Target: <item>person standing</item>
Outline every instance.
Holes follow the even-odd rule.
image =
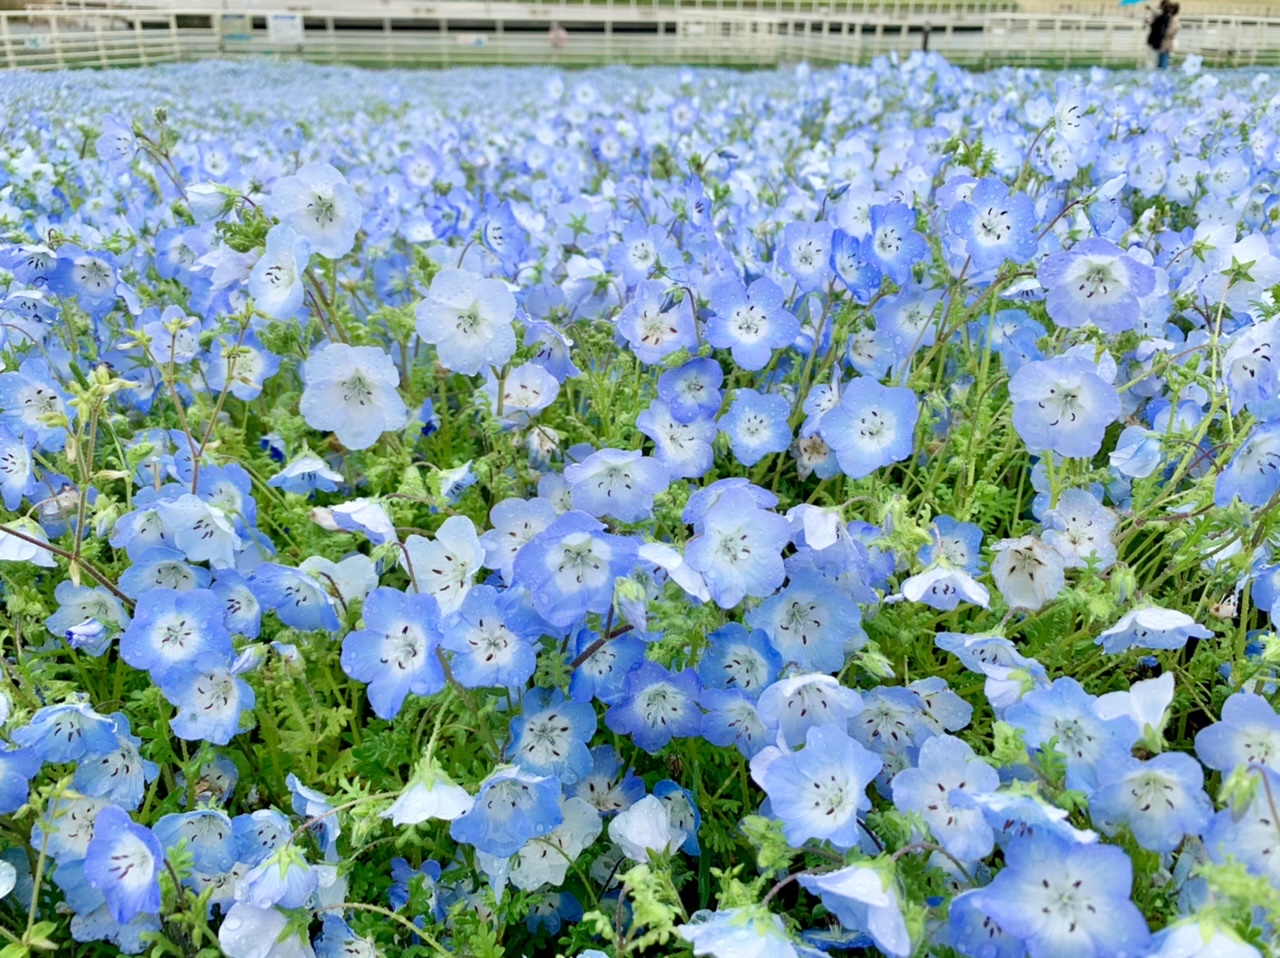
[[[1156,65],[1158,69],[1167,69],[1170,65],[1176,35],[1180,28],[1179,14],[1181,5],[1171,0],[1163,0],[1149,23],[1148,45],[1156,54],[1157,60]]]

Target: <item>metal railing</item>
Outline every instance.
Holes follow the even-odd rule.
[[[622,5],[633,9],[654,8],[660,9],[727,10],[775,13],[801,11],[899,18],[922,16],[961,19],[981,17],[994,12],[1019,12],[1019,0],[624,0],[618,5],[605,0],[516,0],[520,5],[549,9]],[[315,17],[333,16],[346,17],[353,9],[352,0],[214,0],[203,5],[231,13],[236,12],[262,15],[270,11],[285,10]],[[183,14],[194,7],[188,0],[33,0],[25,5],[30,9],[55,9],[67,11],[128,10],[145,9]],[[416,15],[425,10],[446,9],[466,0],[371,0],[359,5],[360,13],[372,17],[388,16],[399,17]]]
[[[1145,28],[1140,21],[1119,17],[990,13],[975,21],[867,14],[838,6],[827,10],[738,8],[735,4],[665,7],[614,0],[587,5],[447,0],[416,5],[417,13],[392,15],[367,8],[323,15],[287,14],[294,32],[278,33],[267,10],[247,19],[213,8],[185,8],[182,13],[150,10],[0,12],[0,68],[48,69],[129,66],[220,57],[287,56],[313,61],[381,65],[422,65],[548,63],[579,65],[604,62],[745,64],[864,62],[877,55],[921,49],[928,28],[929,48],[960,64],[989,66],[1009,63],[1048,66],[1091,64],[1130,66],[1145,62]],[[1245,17],[1187,17],[1179,38],[1179,52],[1201,54],[1210,63],[1233,66],[1280,63],[1280,20]],[[559,48],[548,43],[547,26],[554,19],[569,31],[569,43]]]
[[[629,5],[675,8],[775,11],[808,10],[890,17],[930,16],[941,20],[946,18],[965,19],[1000,13],[1143,19],[1148,15],[1148,5],[1143,3],[1120,6],[1116,0],[647,0]],[[343,15],[351,9],[351,0],[215,0],[207,5],[229,12],[264,12],[280,9],[302,12],[310,16]],[[1182,0],[1183,14],[1188,17],[1213,17],[1280,18],[1280,0]],[[180,14],[191,8],[190,0],[30,0],[24,5],[31,9],[91,10],[143,8]],[[359,6],[368,15],[410,16],[425,6],[447,6],[457,0],[441,0],[427,5],[420,0],[369,0]],[[605,0],[518,0],[533,7],[554,7],[599,5]]]

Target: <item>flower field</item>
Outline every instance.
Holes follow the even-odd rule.
[[[1272,78],[1251,73],[968,72],[919,56],[842,69],[367,72],[264,62],[191,64],[104,73],[0,74],[0,739],[0,955],[330,958],[384,955],[790,958],[856,953],[947,958],[1242,958],[1280,954],[1280,639],[1280,192],[1280,95]]]

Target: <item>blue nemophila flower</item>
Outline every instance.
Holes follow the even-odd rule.
[[[637,218],[626,224],[622,231],[621,242],[609,251],[608,265],[619,273],[626,287],[633,287],[653,275],[666,273],[683,262],[680,253],[667,230],[657,224],[650,224]]]
[[[274,851],[244,875],[236,887],[236,898],[259,908],[276,906],[287,909],[300,908],[307,904],[319,885],[319,876],[314,866],[307,861],[302,851],[297,845],[286,843]]]
[[[379,718],[390,719],[396,716],[409,692],[427,697],[445,687],[444,673],[436,652],[440,638],[440,610],[436,599],[429,595],[408,595],[395,589],[379,588],[370,594],[362,609],[364,628],[347,635],[342,644],[341,665],[347,676],[366,683],[370,704]]]
[[[951,800],[955,791],[977,794],[995,791],[1001,783],[997,771],[976,755],[968,744],[950,735],[939,735],[926,740],[920,747],[916,767],[902,770],[891,780],[894,805],[901,811],[919,813],[946,850],[962,861],[970,862],[985,858],[994,848],[994,833],[978,809],[954,807]]]
[[[444,268],[434,277],[428,295],[416,308],[417,330],[423,341],[435,346],[438,360],[447,370],[472,376],[488,365],[500,366],[511,358],[517,348],[513,325],[516,309],[514,297],[501,280],[485,279],[457,268]]]
[[[22,437],[32,432],[40,449],[50,452],[60,452],[66,444],[67,432],[64,422],[76,419],[76,410],[68,404],[66,397],[51,375],[48,364],[42,359],[28,358],[21,363],[18,370],[0,373],[0,421],[9,428],[12,434]]]
[[[840,229],[835,229],[832,238],[831,264],[836,275],[858,303],[866,305],[883,284],[883,275],[876,259],[869,251],[870,240],[852,235]],[[883,375],[887,368],[879,370],[878,375]],[[866,376],[871,373],[862,370]]]
[[[973,576],[979,575],[983,566],[981,555],[982,529],[974,523],[959,522],[951,516],[939,515],[929,526],[931,541],[920,549],[918,556],[919,561],[926,566],[942,559],[955,568],[963,570]]]
[[[1114,625],[1100,633],[1095,641],[1103,647],[1104,653],[1115,654],[1133,648],[1157,650],[1175,650],[1184,648],[1189,639],[1203,639],[1212,637],[1213,633],[1199,624],[1187,614],[1179,611],[1149,606],[1129,611]]]
[[[158,588],[142,593],[138,599],[133,620],[120,638],[120,653],[124,661],[136,668],[149,671],[158,682],[174,672],[189,670],[202,656],[211,655],[229,658],[233,650],[230,636],[225,627],[222,604],[216,595],[207,589],[180,591]]]
[[[713,346],[731,351],[734,361],[740,368],[750,371],[762,370],[768,364],[774,350],[788,348],[800,332],[800,322],[785,308],[783,289],[766,277],[760,277],[747,288],[733,276],[717,283],[712,289],[710,299],[713,314],[706,327],[706,339]]]
[[[653,790],[654,797],[660,799],[666,807],[669,820],[673,827],[685,833],[686,838],[680,847],[685,854],[696,855],[701,854],[697,834],[701,827],[702,817],[694,799],[693,793],[671,780],[662,780],[655,784]]]
[[[574,363],[571,353],[572,341],[552,323],[542,320],[529,320],[526,314],[521,314],[524,327],[524,341],[526,345],[534,346],[537,350],[530,358],[529,362],[541,366],[560,384],[580,375],[580,371]]]
[[[520,498],[507,498],[495,504],[490,511],[489,520],[491,528],[480,536],[480,542],[485,549],[485,567],[497,570],[507,582],[511,581],[513,564],[521,548],[530,540],[553,522],[559,512],[551,502],[543,498],[524,499]]]
[[[990,595],[987,589],[977,582],[966,572],[944,566],[936,566],[906,579],[901,586],[902,596],[911,602],[919,602],[935,609],[947,611],[955,610],[961,602],[970,603],[984,608],[988,607]]]
[[[1214,490],[1214,505],[1224,509],[1237,497],[1248,506],[1259,507],[1266,505],[1280,488],[1280,422],[1268,422],[1255,425],[1216,480]]]
[[[495,772],[483,781],[471,809],[453,821],[450,828],[450,835],[456,841],[470,845],[484,853],[504,858],[514,855],[529,840],[549,833],[562,822],[563,816],[558,801],[561,789],[558,778],[533,775],[516,768],[505,768]]]
[[[8,815],[25,805],[28,797],[30,780],[40,772],[43,763],[39,755],[35,750],[26,748],[0,748],[0,814]]]
[[[652,516],[654,497],[666,489],[670,481],[667,471],[657,460],[645,456],[638,450],[605,449],[593,453],[580,463],[568,464],[563,475],[569,481],[574,508],[599,518],[607,516],[626,522],[637,522]]]
[[[1098,841],[1097,832],[1075,828],[1070,822],[1068,812],[1048,802],[1026,786],[1014,784],[1013,790],[978,794],[958,793],[953,796],[953,803],[960,807],[978,807],[996,832],[997,843],[1003,847],[1012,841],[1039,833],[1052,834],[1067,842],[1090,843]]]
[[[313,251],[330,259],[340,258],[352,250],[356,234],[360,227],[363,211],[359,198],[340,172],[327,163],[312,162],[301,167],[295,175],[283,177],[275,182],[266,201],[266,211],[307,239]]]
[[[1107,427],[1119,417],[1121,411],[1118,393],[1112,385],[1099,377],[1093,364],[1077,358],[1060,357],[1043,361],[1027,363],[1009,381],[1009,397],[1014,404],[1012,421],[1020,437],[1033,452],[1051,451],[1066,457],[1092,458],[1099,450]]]
[[[570,681],[569,694],[574,701],[587,702],[595,699],[607,705],[615,705],[625,700],[628,674],[645,660],[645,643],[630,633],[613,638],[601,645],[574,671]],[[599,635],[585,628],[579,631],[573,651],[574,657],[585,654],[596,642]]]
[[[610,745],[601,745],[591,749],[592,765],[588,773],[576,783],[573,789],[574,796],[588,802],[600,815],[610,815],[625,810],[645,795],[645,783],[629,769],[624,769],[616,749]]]
[[[395,826],[418,824],[432,818],[451,821],[465,813],[473,805],[473,799],[462,787],[458,785],[433,762],[424,762],[419,765],[399,796],[379,817],[391,820]]]
[[[1101,570],[1109,568],[1116,559],[1117,551],[1111,537],[1118,519],[1115,513],[1106,507],[1088,490],[1073,488],[1061,492],[1056,506],[1043,514],[1044,531],[1043,540],[1063,557],[1065,568],[1085,568],[1093,561],[1094,568]]]
[[[687,834],[673,822],[667,806],[656,796],[648,795],[621,812],[610,821],[608,828],[609,837],[622,851],[625,857],[635,862],[648,863],[651,854],[664,855],[674,854],[686,842]]]
[[[388,902],[394,911],[400,911],[409,903],[411,896],[410,886],[417,878],[421,883],[421,890],[432,906],[433,913],[437,904],[437,886],[442,874],[440,863],[430,860],[425,861],[415,869],[404,858],[396,857],[391,861],[391,875],[393,880],[387,891]]]
[[[991,576],[1002,596],[1010,607],[1035,611],[1057,596],[1065,584],[1065,563],[1062,555],[1033,536],[1023,536],[1016,539],[1001,540],[993,545],[992,549],[996,554],[991,563]]]
[[[20,563],[47,568],[54,568],[57,564],[48,549],[17,537],[7,532],[0,532],[0,561]],[[48,544],[48,536],[36,521],[23,517],[11,521],[9,525],[29,538]]]
[[[491,586],[481,585],[468,590],[459,609],[445,616],[442,622],[441,647],[453,653],[451,662],[454,676],[466,688],[492,687],[513,688],[523,686],[533,674],[536,666],[536,656],[533,642],[541,635],[542,627],[536,614],[521,602],[518,594],[511,591],[500,592]]]
[[[1036,229],[1037,219],[1034,205],[1027,195],[1021,192],[1011,193],[1007,184],[998,179],[987,178],[980,181],[973,187],[968,200],[959,202],[946,212],[949,232],[957,239],[964,254],[970,259],[975,272],[984,272],[997,268],[1008,259],[1023,264],[1033,258],[1037,248]]]
[[[68,242],[57,248],[57,265],[48,281],[50,290],[65,298],[74,297],[78,305],[93,318],[100,319],[110,312],[117,301],[117,289],[121,286],[116,258],[106,250],[88,251]]]
[[[399,562],[410,574],[415,590],[435,597],[443,613],[452,613],[460,607],[472,585],[472,577],[483,567],[484,551],[472,521],[464,516],[451,516],[440,525],[433,540],[414,535],[407,538]]]
[[[236,553],[243,548],[243,541],[237,533],[232,519],[223,510],[195,495],[187,493],[172,499],[161,500],[154,505],[156,513],[168,531],[173,545],[182,552],[189,562],[206,562],[214,569],[225,569],[234,565]]]
[[[1048,292],[1045,303],[1049,316],[1060,327],[1075,328],[1090,322],[1105,332],[1114,334],[1133,328],[1141,316],[1140,298],[1152,294],[1156,283],[1156,271],[1131,257],[1110,241],[1102,238],[1090,238],[1081,241],[1068,250],[1047,256],[1038,269],[1038,280]]]
[[[912,390],[904,387],[887,387],[867,377],[858,377],[845,386],[838,405],[823,416],[820,433],[837,457],[841,470],[852,479],[863,478],[881,467],[910,457],[914,442],[914,433],[919,413],[917,398]]]
[[[820,289],[827,284],[832,275],[831,256],[833,226],[827,221],[810,222],[794,221],[786,224],[777,251],[778,264],[795,280],[801,290],[812,291]]]
[[[1252,404],[1264,404],[1280,393],[1280,347],[1280,322],[1272,320],[1243,328],[1234,335],[1222,360],[1223,378],[1230,397],[1232,411],[1236,413]]]
[[[289,463],[268,481],[268,485],[296,495],[308,495],[315,491],[334,492],[345,479],[342,475],[329,467],[323,460],[313,454],[304,453]]]
[[[699,682],[692,668],[673,673],[653,662],[646,661],[626,674],[626,695],[610,706],[605,715],[606,726],[619,735],[629,735],[636,745],[652,754],[658,752],[675,737],[690,738],[700,735],[701,711],[698,705]]]
[[[86,704],[73,702],[39,708],[27,724],[14,730],[11,736],[15,744],[28,748],[43,762],[58,764],[80,761],[87,756],[104,755],[114,751],[117,745],[114,720],[99,714]]]
[[[676,419],[668,403],[656,397],[636,418],[635,427],[654,442],[654,458],[665,467],[670,477],[689,479],[702,477],[710,469],[714,461],[713,443],[717,433],[717,424],[711,416],[686,422]]]
[[[330,593],[315,579],[300,570],[271,563],[264,563],[255,569],[249,580],[251,587],[265,608],[273,610],[283,624],[304,631],[322,630],[331,632],[338,630],[340,623]]]
[[[359,498],[336,504],[328,510],[327,516],[340,530],[363,535],[376,545],[383,545],[389,542],[397,542],[398,538],[393,521],[385,506],[381,501],[364,498]]]
[[[1142,914],[1130,899],[1133,876],[1133,864],[1122,849],[1109,845],[1072,843],[1045,832],[1011,842],[1005,851],[1005,866],[990,884],[975,896],[976,905],[1006,932],[1022,939],[1031,958],[1054,958],[1084,955],[1108,955],[1117,958],[1134,958],[1145,953],[1150,934]]]
[[[17,435],[4,425],[0,425],[0,491],[5,507],[12,511],[17,510],[24,496],[35,495],[39,487],[35,480],[32,453],[36,440],[36,432],[28,431],[23,435]]]
[[[306,385],[298,408],[310,428],[333,432],[348,449],[364,449],[373,445],[384,432],[400,430],[408,421],[408,410],[398,391],[400,374],[391,357],[381,348],[333,343],[312,354],[303,366],[303,373]]]
[[[245,578],[233,569],[220,570],[210,589],[223,605],[224,623],[229,632],[253,639],[259,636],[261,621],[261,609],[260,604]]]
[[[787,418],[791,409],[785,397],[775,394],[763,394],[753,389],[742,388],[735,391],[733,402],[718,423],[719,431],[728,437],[735,458],[745,466],[753,466],[768,454],[786,452],[792,440],[792,432]]]
[[[583,918],[584,910],[581,903],[571,892],[564,891],[546,893],[537,899],[525,919],[525,926],[531,934],[543,933],[552,937],[557,936],[565,923],[576,924]]]
[[[277,225],[268,232],[265,243],[265,251],[252,268],[246,287],[255,309],[272,318],[282,320],[293,318],[302,307],[304,295],[303,278],[310,253],[310,246],[305,238],[289,226]]]
[[[1202,837],[1211,862],[1222,863],[1233,860],[1243,864],[1249,873],[1266,878],[1273,888],[1280,882],[1280,864],[1276,863],[1280,842],[1276,827],[1276,795],[1280,793],[1280,775],[1272,768],[1260,765],[1249,771],[1255,783],[1247,799],[1217,812]]]
[[[314,941],[315,958],[359,958],[377,953],[373,942],[356,934],[354,930],[337,914],[330,912],[323,915],[321,932]]]
[[[786,519],[758,506],[752,493],[742,488],[727,487],[700,518],[701,533],[688,542],[685,552],[685,563],[702,575],[713,599],[722,608],[733,608],[747,596],[764,597],[773,593],[783,582],[785,570],[781,552],[790,539],[790,528]],[[695,497],[691,497],[686,509],[685,521],[690,521],[689,511],[695,504]]]
[[[1034,689],[1005,711],[1005,719],[1009,724],[1024,730],[1027,745],[1034,749],[1045,747],[1054,739],[1055,748],[1066,757],[1066,781],[1069,788],[1091,791],[1097,785],[1099,770],[1118,761],[1128,754],[1141,732],[1134,720],[1128,717],[1103,718],[1095,707],[1096,699],[1088,694],[1075,679],[1065,677],[1055,680],[1048,689]]]
[[[688,303],[681,303],[666,309],[667,284],[657,281],[644,281],[639,284],[630,300],[618,316],[617,329],[639,360],[647,365],[659,363],[668,356],[682,349],[695,350],[698,342],[695,321]]]
[[[218,944],[227,958],[308,958],[313,953],[305,930],[291,924],[289,915],[276,908],[258,908],[247,902],[236,902],[227,913],[218,929]]]
[[[701,911],[694,913],[687,923],[676,926],[675,930],[680,937],[689,943],[695,955],[716,958],[799,958],[800,953],[789,937],[781,919],[763,909],[736,908],[713,912]]]
[[[1261,958],[1261,952],[1254,946],[1245,942],[1233,929],[1210,916],[1189,918],[1170,925],[1152,936],[1150,958]]]
[[[77,766],[72,784],[81,793],[88,796],[105,798],[127,810],[135,810],[141,803],[148,783],[156,778],[159,770],[155,763],[142,758],[140,753],[141,739],[131,734],[128,718],[122,713],[114,713],[111,717],[115,724],[117,748],[109,753],[84,757]]]
[[[707,635],[708,646],[697,666],[698,677],[704,688],[740,690],[754,699],[775,680],[783,663],[777,652],[770,646],[767,634],[759,629],[750,630],[738,623],[729,623]]]
[[[503,265],[509,269],[519,264],[526,254],[528,245],[527,235],[515,217],[509,201],[498,203],[495,197],[490,196],[486,202],[486,210],[477,225],[480,240],[487,249],[494,254]]]
[[[1227,698],[1222,707],[1220,721],[1200,730],[1195,736],[1195,750],[1201,761],[1208,767],[1226,775],[1239,768],[1250,765],[1262,765],[1280,772],[1280,716],[1264,697],[1250,692],[1237,692]]]
[[[258,863],[275,849],[289,840],[295,829],[287,816],[273,808],[236,816],[232,822],[236,840],[237,860],[252,865]],[[295,796],[293,803],[295,812],[309,819],[322,813],[322,803],[316,803],[314,813],[296,812],[300,804]],[[326,820],[321,819],[322,827]],[[291,774],[290,779],[297,782]]]
[[[485,381],[483,389],[493,413],[508,422],[518,425],[527,425],[542,411],[551,405],[559,394],[560,385],[552,374],[540,364],[528,362],[509,370],[501,383],[491,367],[484,371]]]
[[[1023,958],[1026,954],[1026,949],[1021,939],[1005,932],[981,907],[980,889],[964,891],[951,900],[948,911],[948,924],[940,934],[940,941],[968,958]]]
[[[769,744],[768,731],[759,716],[754,699],[739,690],[704,689],[700,696],[699,703],[705,711],[702,720],[702,737],[712,744],[720,747],[735,746],[745,757],[750,758]]]
[[[520,703],[521,713],[510,721],[510,742],[505,756],[530,773],[556,776],[565,786],[572,785],[588,773],[592,766],[592,758],[587,746],[597,727],[596,713],[589,704],[566,701],[563,693],[557,690],[534,688],[525,694]]]
[[[170,721],[170,728],[177,737],[190,741],[206,741],[214,745],[225,745],[239,732],[242,713],[253,708],[256,698],[253,689],[240,678],[229,659],[217,653],[206,653],[181,667],[166,671],[157,681],[166,699],[177,707],[177,713]]]
[[[822,874],[802,874],[797,878],[801,886],[820,897],[825,907],[835,915],[842,925],[849,930],[868,934],[883,953],[900,958],[911,955],[912,949],[897,890],[892,881],[875,869],[863,866],[854,866]]]
[[[803,672],[836,672],[843,666],[847,655],[861,648],[867,640],[861,625],[860,611],[851,599],[826,578],[811,572],[801,572],[791,576],[785,589],[770,596],[747,616],[747,621],[755,628],[764,630],[785,665],[793,665]]]
[[[1109,833],[1126,826],[1142,848],[1157,852],[1173,852],[1181,843],[1185,835],[1200,835],[1214,813],[1213,804],[1204,790],[1204,772],[1199,762],[1185,753],[1167,752],[1143,762],[1130,756],[1100,767],[1097,788],[1088,799],[1094,823]]]
[[[134,823],[126,812],[113,805],[109,805],[97,815],[93,837],[88,844],[84,865],[85,876],[90,885],[104,896],[111,918],[124,925],[140,914],[158,913],[161,903],[161,894],[157,875],[164,858],[163,848],[151,830]]]
[[[81,648],[94,656],[100,655],[106,650],[108,640],[120,629],[128,625],[131,620],[119,599],[105,588],[100,587],[78,586],[66,580],[57,584],[53,596],[59,604],[58,610],[45,620],[45,625],[52,634],[66,636],[73,647]],[[70,638],[69,632],[87,623],[96,623],[104,629],[102,639],[88,646],[79,645]]]
[[[239,859],[239,850],[234,825],[224,812],[216,809],[203,808],[190,812],[165,815],[156,822],[153,829],[163,848],[167,850],[182,846],[192,855],[194,868],[198,871],[211,874],[229,871]]]
[[[816,726],[830,724],[846,727],[849,719],[863,710],[863,701],[858,692],[842,686],[834,676],[818,673],[789,676],[776,682],[763,691],[759,699],[758,710],[760,719],[775,737],[779,735],[791,747],[797,747],[804,741],[808,730]]]
[[[663,373],[658,380],[658,396],[668,404],[672,415],[678,422],[689,422],[717,415],[723,399],[720,390],[724,377],[723,369],[716,360],[709,358],[692,359],[681,366]]]
[[[128,166],[136,155],[139,148],[138,141],[129,122],[119,117],[109,115],[103,118],[101,132],[95,141],[95,148],[99,157],[118,170]]]
[[[261,393],[266,381],[279,371],[281,358],[265,348],[255,333],[249,332],[237,343],[237,339],[228,334],[217,338],[214,342],[204,367],[205,376],[211,390],[218,394],[225,388],[232,396],[247,402],[257,398]]]
[[[94,833],[94,822],[99,812],[110,804],[104,799],[76,797],[55,799],[47,804],[40,818],[32,825],[31,840],[34,846],[47,848],[48,855],[60,865],[83,860]]]
[[[337,840],[342,832],[339,816],[333,813],[333,802],[329,797],[301,783],[293,773],[286,775],[286,784],[291,794],[291,806],[294,813],[307,821],[310,828],[318,833],[318,840],[326,861],[335,861]],[[284,837],[288,837],[293,831],[289,830]]]
[[[612,603],[614,581],[630,574],[637,561],[636,543],[630,539],[605,533],[602,524],[587,514],[575,510],[562,515],[520,549],[513,567],[514,582],[527,590],[532,597],[534,607],[548,622],[558,627],[568,626],[588,612],[604,613]]]
[[[926,258],[929,249],[923,237],[915,231],[916,213],[904,203],[895,203],[872,206],[870,212],[870,235],[864,242],[863,250],[882,273],[901,286],[905,286],[910,278],[912,266]]]
[[[785,752],[775,747],[766,748],[751,759],[751,776],[768,795],[773,814],[783,823],[783,834],[792,846],[798,847],[808,840],[830,841],[836,848],[847,849],[858,846],[863,830],[859,816],[871,807],[865,789],[881,770],[881,759],[851,738],[837,725],[823,725],[807,730],[804,748],[794,752]]]

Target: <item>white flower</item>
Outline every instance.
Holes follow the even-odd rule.
[[[672,825],[667,807],[659,798],[649,795],[637,802],[614,818],[610,823],[608,831],[610,838],[620,846],[626,857],[637,862],[648,863],[650,851],[666,854],[673,852],[684,843],[688,833]]]

